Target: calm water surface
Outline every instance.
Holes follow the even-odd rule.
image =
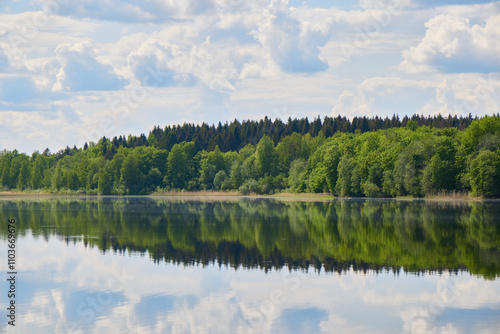
[[[228,201],[151,198],[57,198],[0,201],[0,215],[5,227],[9,218],[17,219],[17,316],[15,330],[6,324],[6,311],[2,312],[1,332],[38,333],[390,333],[500,333],[500,202],[466,202],[363,200],[337,200],[321,202],[306,202],[248,198]],[[0,242],[2,285],[0,300],[5,311],[7,303],[7,251],[6,228],[2,228]]]

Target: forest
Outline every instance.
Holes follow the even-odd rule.
[[[283,121],[266,118],[259,121],[237,121],[216,126],[187,124],[162,128],[156,126],[146,135],[108,138],[103,137],[97,142],[86,143],[82,148],[68,147],[53,154],[48,148],[41,153],[36,151],[30,156],[17,150],[0,152],[0,187],[4,190],[71,194],[114,195],[140,195],[173,191],[236,191],[243,194],[308,193],[326,193],[342,197],[420,197],[449,194],[488,198],[500,197],[500,114],[480,118],[449,116],[426,117],[417,115],[410,117],[374,118],[356,117],[351,120],[344,117],[317,117],[311,122],[306,118]]]

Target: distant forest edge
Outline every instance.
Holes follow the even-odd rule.
[[[481,118],[449,116],[426,117],[415,115],[410,118],[377,118],[355,117],[352,121],[344,117],[307,119],[289,119],[286,123],[268,118],[258,121],[235,121],[215,126],[187,124],[164,128],[156,127],[147,135],[108,138],[103,137],[96,143],[85,143],[84,148],[70,147],[53,154],[47,148],[43,153],[35,152],[30,156],[16,151],[1,151],[0,156],[1,187],[5,190],[40,191],[71,193],[130,195],[183,190],[217,190],[264,194],[287,192],[330,193],[337,196],[369,197],[426,196],[441,193],[459,192],[478,197],[500,197],[500,114]]]

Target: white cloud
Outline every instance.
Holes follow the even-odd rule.
[[[156,38],[148,40],[136,51],[131,52],[128,57],[128,62],[134,75],[145,86],[155,86],[193,85],[197,79],[212,90],[230,91],[235,89],[231,82],[238,78],[239,72],[236,66],[241,66],[238,59],[239,51],[227,45],[213,44],[208,36],[205,41],[199,45],[194,44],[189,50],[181,50],[182,46],[159,42]]]
[[[286,72],[315,72],[322,71],[328,68],[328,64],[324,60],[319,58],[320,52],[319,47],[323,46],[328,40],[330,36],[330,31],[322,31],[318,26],[311,24],[306,24],[293,17],[292,17],[290,9],[286,7],[286,1],[271,1],[270,5],[265,12],[265,20],[261,23],[256,31],[251,34],[258,40],[274,61]]]
[[[60,44],[56,49],[57,58],[62,66],[57,75],[57,81],[52,89],[55,91],[79,91],[102,90],[115,90],[123,88],[127,82],[115,73],[113,67],[109,64],[104,63],[98,60],[95,49],[90,42],[81,42],[73,45],[67,44]]]
[[[80,144],[78,133],[75,129],[79,127],[78,116],[70,106],[57,106],[55,104],[47,107],[48,110],[40,111],[31,107],[30,112],[18,111],[2,111],[0,115],[0,127],[8,128],[10,132],[2,132],[0,135],[1,149],[12,149],[16,148],[20,152],[30,153],[35,150],[42,151],[47,147],[54,151],[62,148],[68,145]],[[22,136],[13,136],[13,134],[22,134]],[[65,139],[64,144],[61,140],[61,137]]]
[[[156,15],[136,4],[128,2],[113,0],[109,0],[105,1],[96,1],[68,2],[56,7],[55,11],[60,15],[70,16],[82,18],[94,18],[113,21],[130,21],[134,22],[149,21],[156,19]],[[169,10],[168,6],[166,5],[161,8],[155,8],[157,9],[161,9],[161,13]],[[45,6],[49,6],[52,1],[44,0],[43,2]],[[158,2],[153,2],[153,6],[158,4]]]
[[[7,53],[6,53],[3,45],[0,45],[0,73],[4,72],[5,71],[9,68],[9,59]]]
[[[433,99],[433,92],[437,84],[430,80],[415,80],[405,79],[398,77],[375,77],[363,81],[362,83],[349,90],[345,90],[338,98],[332,110],[331,116],[339,115],[354,116],[365,115],[367,116],[376,115],[384,117],[394,114],[407,115],[412,115],[428,101]]]
[[[488,75],[472,73],[465,73],[461,74],[451,74],[444,77],[438,84],[435,91],[435,98],[424,105],[418,112],[424,114],[460,115],[464,116],[470,113],[474,115],[481,115],[497,113],[500,108],[500,98],[498,93],[500,92],[500,77],[497,75]]]
[[[356,95],[352,90],[345,90],[339,96],[336,103],[332,109],[331,116],[342,115],[352,116],[361,114],[366,115],[370,112],[370,108],[363,93],[358,91]]]
[[[438,5],[437,7],[423,12],[426,13],[434,13],[433,17],[438,14],[445,14],[453,16],[466,17],[473,20],[483,21],[492,15],[498,14],[500,10],[499,2],[495,1],[486,0],[482,0],[478,1],[473,1],[467,4],[454,3],[454,5],[452,0],[447,3],[440,3],[432,2],[431,5]],[[455,1],[460,3],[460,0]]]
[[[211,33],[218,34],[207,26],[196,21],[191,26],[184,23],[163,29],[155,34],[127,56],[128,64],[133,75],[142,83],[145,77],[151,77],[151,72],[161,73],[161,80],[146,80],[145,86],[173,86],[177,85],[190,86],[198,82],[203,84],[211,89],[219,91],[232,91],[237,80],[252,76],[269,76],[272,71],[273,65],[269,66],[268,58],[264,55],[261,47],[256,43],[240,45],[233,36],[212,38]]]
[[[185,18],[191,15],[204,14],[215,9],[214,1],[210,0],[188,0],[184,1],[168,0],[164,1],[158,0],[143,1],[125,0],[107,0],[103,1],[93,0],[88,0],[79,2],[67,1],[56,7],[52,6],[57,14],[66,16],[70,16],[80,18],[89,18],[109,21],[132,22],[165,22],[170,20],[181,19]],[[45,7],[54,2],[49,0],[42,0]]]
[[[53,15],[49,12],[39,11],[14,14],[0,14],[0,44],[7,45],[7,53],[11,60],[13,66],[17,66],[19,61],[30,58],[37,58],[43,55],[53,57],[54,50],[59,44],[66,43],[74,44],[85,39],[93,38],[96,30],[100,26],[94,22],[84,21],[80,21],[69,18]]]
[[[191,49],[189,57],[188,68],[190,70],[204,83],[211,89],[232,91],[235,88],[231,82],[238,77],[239,73],[235,63],[238,55],[238,51],[231,47],[219,48],[219,45],[211,43],[210,37],[209,37],[200,45],[196,45]]]
[[[390,8],[393,10],[400,10],[412,7],[415,7],[414,1],[410,0],[359,0],[360,7],[367,9],[386,9]]]
[[[349,116],[367,115],[390,116],[394,114],[405,115],[421,114],[426,115],[458,115],[465,116],[470,113],[474,115],[490,115],[498,112],[500,108],[500,99],[498,93],[500,89],[500,77],[496,75],[488,75],[473,73],[465,73],[461,74],[433,74],[421,80],[407,79],[399,77],[376,77],[365,80],[360,84],[345,90],[339,95],[330,115],[335,116],[339,114]]]
[[[130,53],[127,58],[128,59],[128,63],[137,79],[145,86],[162,87],[175,85],[179,78],[176,78],[176,74],[174,70],[169,68],[169,64],[177,57],[185,57],[177,47],[161,43],[155,39],[150,39],[143,44],[139,49]]]
[[[376,4],[366,5],[363,9],[349,10],[341,10],[334,7],[327,9],[307,8],[293,9],[293,16],[299,19],[302,26],[307,27],[311,30],[320,31],[324,36],[328,36],[327,42],[320,46],[320,59],[326,60],[330,68],[335,67],[344,62],[350,62],[352,57],[359,57],[371,53],[378,53],[401,52],[401,45],[408,47],[408,41],[401,38],[401,30],[405,29],[408,24],[408,15],[407,6],[397,1],[381,2]]]
[[[100,133],[109,136],[147,132],[153,125],[175,124],[179,122],[215,122],[235,119],[258,119],[267,116],[284,118],[324,115],[332,112],[352,116],[452,112],[456,105],[473,104],[472,114],[497,113],[500,105],[496,92],[481,100],[473,95],[480,75],[462,76],[441,72],[474,71],[490,72],[499,67],[499,3],[467,5],[428,6],[417,0],[361,0],[359,4],[342,1],[333,5],[327,1],[257,0],[149,1],[89,0],[78,2],[43,0],[13,14],[0,14],[0,118],[12,120],[13,114],[28,124],[17,129],[27,137],[38,122],[44,126],[36,131],[50,133],[57,126],[69,126],[73,129],[55,143],[46,138],[30,142],[11,142],[9,148],[30,151],[47,147],[59,148],[75,142],[74,134],[85,137],[80,131],[105,128]],[[368,36],[368,43],[357,48],[349,60],[341,49],[341,45],[354,45],[360,33]],[[137,103],[123,102],[140,89],[146,89],[148,97]],[[115,116],[117,98],[121,107],[132,106],[127,118]],[[105,117],[113,119],[114,129],[98,124]],[[38,17],[36,29],[28,29]],[[36,115],[31,119],[20,111]],[[71,123],[78,116],[81,124]],[[68,113],[68,120],[58,116]],[[48,3],[59,5],[48,9]],[[403,63],[398,67],[405,49]]]
[[[14,47],[7,42],[0,42],[0,73],[18,73],[19,69],[25,69],[25,60],[22,53],[18,48]]]
[[[54,83],[58,67],[57,61],[52,58],[33,58],[27,57],[15,46],[0,42],[0,109],[15,110],[20,110],[37,109],[36,106],[27,107],[26,103],[31,103],[34,99],[38,101],[57,98],[57,94],[51,93],[51,88]],[[45,108],[47,104],[43,103],[41,108]]]
[[[500,32],[498,28],[500,24],[500,15],[493,15],[486,20],[483,25],[476,24],[472,25],[468,18],[443,14],[434,17],[425,24],[427,31],[419,45],[403,52],[403,60],[399,68],[410,73],[439,71],[449,73],[478,72],[486,73],[500,71]]]

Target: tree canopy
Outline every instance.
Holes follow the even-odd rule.
[[[418,116],[399,118],[355,118],[351,121],[341,117],[317,119],[310,123],[307,119],[289,119],[287,123],[276,120],[247,121],[215,126],[186,124],[162,129],[155,127],[148,136],[109,138],[103,137],[96,143],[86,143],[83,148],[70,147],[53,154],[47,149],[42,154],[35,152],[30,156],[16,151],[0,151],[0,185],[5,190],[41,190],[54,192],[127,195],[176,190],[232,190],[244,193],[263,193],[290,192],[329,193],[337,196],[384,197],[405,196],[420,197],[445,192],[458,191],[481,197],[500,197],[500,115],[478,119],[436,116],[427,118]]]

